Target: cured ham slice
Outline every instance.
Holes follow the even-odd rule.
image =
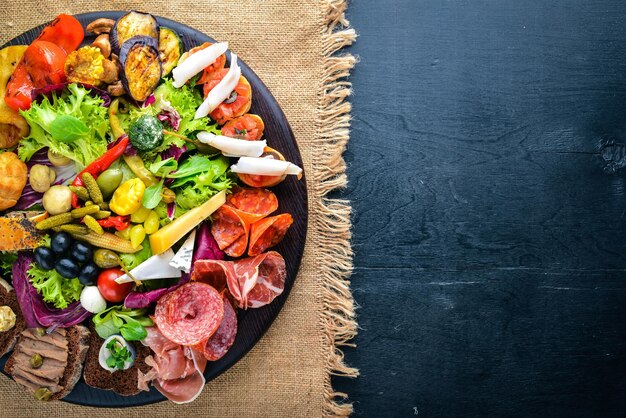
[[[210,285],[203,283],[190,282],[163,296],[157,303],[155,310],[154,321],[164,337],[172,342],[182,345],[194,345],[210,337],[218,329],[224,314],[224,305],[221,295]]]
[[[206,341],[194,346],[195,349],[203,354],[206,359],[210,361],[216,361],[223,357],[234,343],[237,332],[237,319],[236,312],[227,298],[224,296],[224,317],[217,331]]]
[[[286,276],[285,261],[279,253],[272,251],[255,256],[235,261],[211,260],[198,260],[194,265],[192,280],[208,283],[220,287],[225,283],[233,297],[237,301],[240,308],[257,308],[270,303],[283,292]]]
[[[248,252],[248,256],[255,256],[260,254],[267,249],[276,245],[283,239],[287,231],[293,222],[293,218],[290,214],[286,213],[260,220],[252,224],[250,232],[250,244]]]
[[[231,157],[239,157],[243,156],[258,157],[262,155],[266,146],[266,140],[253,141],[238,139],[220,135],[216,135],[209,132],[200,132],[197,136],[199,141],[220,150],[224,156]]]
[[[206,359],[192,348],[179,345],[166,338],[157,327],[147,327],[148,336],[141,342],[145,345],[150,347],[154,354],[147,357],[145,361],[151,368],[146,374],[139,371],[138,387],[147,391],[150,381],[158,391],[175,403],[185,403],[190,402],[197,398],[204,388],[205,380],[203,373],[206,366]]]

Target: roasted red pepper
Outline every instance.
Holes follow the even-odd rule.
[[[84,38],[84,31],[80,22],[72,16],[61,14],[44,29],[26,51],[22,59],[15,69],[7,85],[4,100],[9,107],[15,110],[28,110],[32,102],[32,93],[34,89],[53,84],[57,84],[65,81],[64,63],[67,55],[78,47]]]
[[[124,152],[129,143],[128,135],[124,134],[115,145],[105,152],[105,153],[90,164],[76,176],[72,183],[73,186],[84,186],[84,184],[81,177],[83,173],[87,172],[92,174],[95,179],[104,171],[110,167],[113,162],[123,155]],[[78,196],[74,193],[72,196],[72,205],[75,209],[80,206]]]
[[[104,228],[114,228],[118,231],[121,231],[125,229],[130,226],[130,216],[111,216],[102,220],[97,220],[98,224]]]

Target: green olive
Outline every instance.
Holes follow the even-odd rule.
[[[43,363],[43,359],[41,355],[36,353],[37,354],[33,354],[29,362],[32,368],[37,369],[41,367]]]
[[[48,388],[40,387],[35,391],[34,395],[35,399],[43,401],[46,401],[50,399],[53,394]]]
[[[94,251],[93,260],[95,264],[99,267],[104,269],[109,268],[120,266],[121,261],[118,255],[114,252],[110,250],[104,249],[98,249]]]
[[[106,170],[99,175],[97,179],[97,183],[102,193],[105,198],[112,196],[115,190],[117,189],[121,182],[123,177],[123,174],[121,170],[116,168],[111,168]]]

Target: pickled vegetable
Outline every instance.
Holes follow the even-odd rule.
[[[97,177],[97,183],[104,197],[108,198],[113,195],[114,191],[118,188],[121,183],[123,176],[121,169],[111,168],[106,170]]]
[[[141,225],[136,225],[131,228],[130,233],[130,238],[131,244],[134,248],[138,248],[141,244],[145,238],[146,234],[146,232],[143,226]]]
[[[69,212],[72,207],[71,205],[72,193],[69,187],[61,185],[54,185],[45,192],[42,199],[42,203],[46,211],[51,215],[57,215],[62,213]]]
[[[150,213],[144,222],[144,229],[146,234],[150,235],[158,231],[160,223],[160,219],[156,212],[154,211],[150,211]]]
[[[141,208],[132,214],[131,215],[131,222],[136,223],[142,223],[147,219],[151,212],[151,210],[146,208],[142,206]]]

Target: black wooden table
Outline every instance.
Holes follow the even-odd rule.
[[[355,350],[346,350],[347,361],[362,371],[357,380],[335,379],[335,387],[350,394],[357,416],[528,416],[557,417],[626,416],[626,170],[620,170],[626,159],[626,93],[626,3],[622,0],[464,0],[410,0],[382,1],[353,0],[347,14],[360,36],[351,52],[362,58],[351,79],[355,86],[352,136],[348,152],[350,186],[341,196],[351,199],[356,213],[354,219],[355,272],[352,279],[361,328]]]

